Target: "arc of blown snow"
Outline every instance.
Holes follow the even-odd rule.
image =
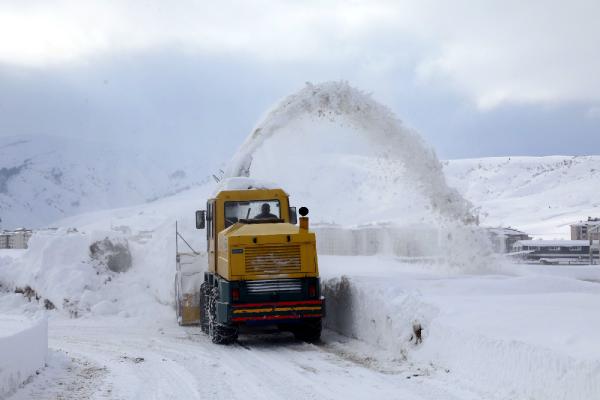
[[[301,90],[285,98],[271,109],[242,144],[230,162],[225,172],[225,177],[249,176],[254,152],[268,139],[293,120],[302,116],[309,116],[317,118],[342,119],[369,134],[368,138],[373,144],[381,149],[381,156],[401,160],[406,166],[406,170],[412,180],[419,183],[419,188],[431,202],[432,207],[443,216],[467,223],[475,222],[476,218],[472,211],[472,205],[455,190],[447,186],[441,165],[434,151],[426,145],[418,134],[406,128],[390,109],[372,99],[372,97],[352,87],[346,82],[327,82],[315,85],[309,83]]]

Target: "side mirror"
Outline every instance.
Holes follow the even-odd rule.
[[[297,223],[297,216],[296,207],[289,207],[289,215],[290,223],[294,225],[298,224]]]
[[[205,228],[206,222],[205,224],[206,218],[206,211],[204,210],[197,210],[195,215],[196,217],[196,229],[205,229]]]

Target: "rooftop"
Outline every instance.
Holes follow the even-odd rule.
[[[0,231],[0,234],[3,235],[11,235],[17,233],[32,233],[32,230],[24,228],[16,228],[18,229],[10,230],[4,230]]]
[[[491,233],[498,235],[503,235],[507,236],[514,235],[526,235],[528,234],[524,232],[510,227],[488,227],[484,229],[488,230]]]
[[[588,217],[588,220],[586,221],[580,221],[570,225],[573,226],[596,226],[600,225],[600,218],[596,218]]]
[[[582,246],[589,246],[589,240],[521,240],[516,242],[515,246],[521,245],[522,246],[535,246],[540,247],[559,246],[563,247]]]

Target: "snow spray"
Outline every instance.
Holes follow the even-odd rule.
[[[437,251],[445,263],[463,271],[477,271],[490,261],[487,256],[491,253],[489,242],[476,225],[478,219],[472,204],[447,185],[442,166],[435,153],[414,130],[406,128],[390,109],[374,100],[371,96],[343,82],[326,82],[319,84],[310,84],[283,99],[270,110],[238,149],[225,171],[225,177],[244,176],[278,181],[296,199],[301,198],[314,204],[323,219],[332,216],[330,222],[338,224],[350,221],[362,224],[392,222],[397,225],[421,223],[434,226],[436,234],[422,240],[437,241]],[[372,220],[356,219],[355,215],[365,215],[365,208]],[[416,211],[415,204],[421,207]]]

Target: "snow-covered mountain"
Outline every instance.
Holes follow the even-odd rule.
[[[500,157],[444,161],[444,170],[449,185],[456,188],[480,210],[481,222],[486,225],[496,225],[511,226],[524,230],[536,237],[545,238],[570,238],[569,224],[585,219],[589,216],[600,216],[600,156],[550,156],[546,157]]]
[[[92,142],[79,139],[43,136],[0,137],[0,227],[5,228],[46,226],[61,218],[91,211],[142,203],[182,191],[207,180],[207,169],[200,160],[176,160],[164,155],[160,158],[123,145]]]
[[[210,169],[197,160],[174,160],[169,157],[151,157],[140,150],[77,139],[42,136],[0,137],[0,227],[5,228],[45,226],[63,218],[87,212],[138,204],[173,194],[207,181]],[[568,224],[600,213],[600,156],[552,156],[548,157],[500,157],[443,161],[444,171],[449,184],[480,209],[481,224],[511,226],[523,229],[537,237],[552,238],[569,238]],[[380,178],[363,181],[377,183],[376,193],[397,193],[396,180],[382,181],[384,175],[399,168],[394,163],[379,159],[371,163],[375,169],[369,174]],[[317,214],[317,220],[328,221],[336,213]],[[295,187],[294,196],[311,198]],[[370,164],[361,158],[357,164],[361,169]],[[327,167],[336,169],[340,167],[338,160]],[[349,158],[344,164],[353,164]],[[361,192],[360,197],[369,195]]]

